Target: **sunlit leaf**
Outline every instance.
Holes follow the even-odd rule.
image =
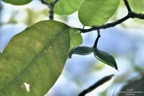
[[[88,26],[101,25],[107,22],[110,17],[114,14],[118,7],[120,0],[83,0],[83,1],[78,11],[78,15],[81,23],[85,26]]]
[[[77,46],[79,47],[76,47],[72,49],[71,50],[69,53],[69,57],[70,59],[72,55],[75,54],[82,55],[86,55],[90,54],[95,50],[91,47],[81,46]]]
[[[1,55],[0,53],[0,96],[44,96],[47,92],[53,85],[54,84],[61,73],[63,69],[69,50],[70,45],[69,28],[68,26],[62,23],[55,21],[50,21],[46,20],[37,23],[30,27],[26,29],[21,33],[15,36],[7,47]],[[25,86],[25,84],[31,85],[29,86],[30,90],[28,91]]]
[[[96,49],[94,52],[94,54],[96,58],[104,63],[108,64],[108,65],[113,67],[117,70],[118,70],[116,61],[114,60],[116,59],[112,58],[114,57],[109,54],[103,51]]]
[[[15,5],[24,5],[29,3],[33,0],[2,0],[3,2]]]
[[[68,15],[73,13],[78,10],[78,9],[80,5],[80,3],[84,0],[59,0],[57,4],[55,5],[54,12],[60,15]]]
[[[130,0],[128,1],[131,7],[134,11],[139,13],[143,12],[143,9],[144,8],[140,7],[144,5],[144,0],[139,0],[139,2],[135,2],[135,0]]]
[[[74,48],[76,46],[80,46],[78,45],[82,44],[82,37],[79,31],[74,29],[71,29],[70,32],[70,49]]]

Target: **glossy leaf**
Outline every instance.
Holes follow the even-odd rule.
[[[21,33],[15,36],[7,47],[1,55],[0,53],[0,78],[1,76],[0,83],[0,96],[44,96],[53,85],[54,84],[61,73],[63,69],[68,53],[70,45],[69,28],[68,26],[62,23],[56,21],[46,20],[37,23],[30,27],[26,29]],[[26,90],[25,84],[29,84],[30,86],[30,91]]]
[[[54,12],[60,15],[68,15],[73,13],[78,10],[78,9],[80,5],[80,3],[84,0],[59,0],[57,4],[55,5]]]
[[[82,37],[79,31],[74,29],[71,29],[70,32],[70,49],[74,48],[76,46],[80,46],[78,45],[82,44]]]
[[[118,70],[116,61],[115,60],[111,55],[103,51],[96,49],[94,52],[94,54],[96,58],[104,63],[108,64],[108,65],[113,67],[117,70]]]
[[[73,54],[83,55],[87,55],[92,53],[94,50],[92,47],[81,46],[77,46],[79,47],[76,47],[72,49],[71,50],[69,53],[69,58],[71,58]]]
[[[98,25],[96,26],[101,25],[102,25],[108,21],[110,17],[114,14],[118,7],[120,0],[84,0],[81,5],[78,11],[78,14],[80,22],[85,26],[91,26]]]
[[[24,5],[29,3],[33,0],[2,0],[3,2],[8,3],[14,5]]]

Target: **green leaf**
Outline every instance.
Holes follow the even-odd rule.
[[[0,78],[1,76],[0,83],[0,96],[44,96],[47,92],[53,85],[54,84],[61,73],[63,69],[69,51],[70,43],[69,30],[69,26],[66,25],[56,21],[46,20],[37,23],[23,31],[23,32],[15,36],[7,47],[1,55],[0,53]],[[25,85],[24,87],[24,83],[26,83],[30,85],[30,90],[29,92],[27,91]]]
[[[33,0],[2,0],[3,2],[8,3],[14,5],[24,5],[29,3]]]
[[[70,32],[70,49],[74,48],[76,46],[80,46],[78,45],[82,44],[82,37],[79,31],[74,29],[71,29]]]
[[[59,0],[54,9],[54,12],[60,15],[68,15],[73,13],[78,10],[78,9],[80,5],[83,0]]]
[[[87,55],[92,53],[94,50],[94,48],[90,47],[83,46],[79,46],[77,47],[76,47],[72,49],[71,50],[69,53],[69,58],[71,58],[73,54],[83,55]]]
[[[48,3],[51,3],[55,1],[56,0],[44,0]]]
[[[111,55],[103,51],[96,49],[94,52],[94,54],[96,58],[104,63],[108,64],[108,65],[113,67],[117,70],[118,70],[116,61],[115,60]]]
[[[78,11],[78,15],[81,23],[85,26],[91,26],[98,25],[96,26],[102,25],[107,22],[110,17],[114,14],[118,7],[120,0],[84,0],[81,5]]]
[[[131,7],[133,10],[134,11],[140,13],[144,12],[143,11],[143,9],[144,8],[140,7],[144,5],[144,0],[139,0],[139,2],[135,2],[135,0],[130,0],[128,1],[131,6]]]

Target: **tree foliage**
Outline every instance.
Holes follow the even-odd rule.
[[[118,70],[117,64],[113,56],[110,55],[110,54],[99,49],[97,45],[100,35],[100,29],[103,29],[116,26],[116,25],[121,23],[130,18],[135,18],[144,19],[144,14],[135,13],[131,9],[127,0],[123,0],[128,10],[128,15],[114,22],[108,23],[107,22],[114,14],[118,8],[120,0],[40,0],[43,4],[48,6],[50,10],[50,20],[43,20],[27,28],[19,34],[13,37],[13,38],[7,47],[1,55],[0,53],[0,77],[2,77],[0,80],[0,95],[4,96],[8,96],[8,94],[11,96],[41,96],[45,94],[54,84],[61,73],[63,69],[65,63],[68,57],[72,57],[73,54],[83,55],[87,55],[93,53],[97,59],[101,61]],[[84,26],[89,26],[89,29],[79,28],[75,28],[61,22],[53,20],[54,13],[61,15],[69,15],[77,11],[78,13],[79,20]],[[84,33],[93,31],[94,30],[98,30],[98,36],[95,41],[94,47],[80,46],[82,42],[82,38],[80,33]],[[14,5],[23,5],[28,4],[33,0],[2,0],[3,2],[8,3]],[[25,87],[25,83],[29,85],[30,91]],[[106,79],[103,83],[107,81]]]

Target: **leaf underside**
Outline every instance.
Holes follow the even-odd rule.
[[[115,57],[113,57],[109,54],[103,51],[96,49],[98,50],[94,51],[94,54],[96,58],[104,63],[105,63],[110,66],[116,68],[114,69],[118,70],[116,62],[114,58]]]
[[[83,55],[87,55],[91,54],[94,50],[93,48],[84,46],[80,46],[76,47],[72,49],[71,50],[69,53],[69,58],[71,58],[73,54]]]

